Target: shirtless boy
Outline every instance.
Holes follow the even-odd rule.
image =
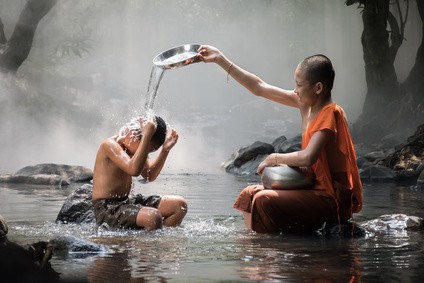
[[[183,197],[167,195],[163,196],[138,197],[133,199],[128,198],[130,192],[133,185],[133,177],[142,176],[150,182],[155,180],[160,173],[170,151],[178,140],[178,133],[173,129],[169,129],[170,133],[167,136],[167,127],[163,119],[157,116],[150,115],[145,121],[141,118],[137,121],[133,121],[122,127],[118,134],[103,141],[98,150],[94,167],[93,184],[93,201],[96,220],[98,225],[105,223],[114,228],[123,228],[152,230],[162,228],[162,226],[179,226],[187,212],[187,203]],[[155,160],[151,162],[148,159],[148,154],[161,148]]]
[[[356,154],[348,128],[345,114],[342,108],[332,101],[331,95],[335,74],[331,61],[324,55],[317,54],[304,59],[298,65],[295,71],[295,90],[287,90],[268,84],[257,76],[234,64],[221,52],[215,47],[203,45],[198,50],[204,62],[214,62],[221,67],[239,83],[255,95],[260,96],[278,103],[299,109],[302,123],[302,149],[296,152],[288,153],[275,153],[268,156],[258,167],[257,173],[261,175],[265,167],[285,164],[290,166],[305,167],[307,171],[315,176],[314,186],[307,190],[267,190],[261,185],[249,186],[242,191],[233,207],[243,212],[246,226],[260,233],[295,232],[304,232],[317,230],[326,222],[339,223],[344,222],[351,218],[353,213],[362,210],[362,186],[356,162]]]

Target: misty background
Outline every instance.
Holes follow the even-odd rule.
[[[351,124],[359,117],[365,96],[366,86],[360,38],[362,30],[360,10],[345,5],[343,1],[224,0],[214,1],[185,0],[171,1],[124,0],[120,1],[96,1],[62,0],[43,18],[37,29],[30,55],[15,76],[0,74],[0,174],[13,173],[24,166],[42,163],[57,163],[93,167],[97,149],[102,140],[115,134],[122,125],[133,117],[142,114],[153,60],[157,54],[172,47],[188,43],[209,44],[217,47],[236,64],[256,74],[269,83],[284,88],[294,88],[294,70],[301,59],[312,54],[322,53],[330,57],[336,70],[336,79],[332,99],[344,108]],[[284,135],[289,138],[300,134],[300,116],[298,111],[254,96],[231,79],[227,83],[227,74],[216,64],[201,62],[173,70],[165,71],[155,104],[155,113],[161,116],[179,132],[180,138],[169,157],[166,166],[166,172],[187,172],[192,173],[219,170],[219,166],[238,148],[258,140],[271,143],[275,138]],[[407,40],[399,51],[396,64],[400,81],[406,76],[415,58],[416,43],[421,33],[406,25]],[[10,37],[26,0],[0,0],[0,16],[3,20],[6,37]]]

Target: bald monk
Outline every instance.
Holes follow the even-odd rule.
[[[204,62],[214,62],[223,68],[230,76],[256,96],[260,96],[278,103],[299,109],[302,122],[302,149],[296,152],[288,153],[275,153],[270,155],[258,165],[257,173],[261,175],[265,167],[280,165],[286,165],[302,168],[314,177],[314,185],[308,189],[296,190],[274,190],[266,189],[261,185],[255,185],[249,186],[242,191],[234,203],[234,208],[243,212],[246,227],[260,233],[299,232],[307,232],[314,231],[322,227],[324,223],[342,223],[347,221],[351,218],[353,213],[359,212],[362,207],[362,186],[356,162],[356,154],[343,109],[332,101],[331,95],[335,74],[331,61],[324,55],[314,55],[304,59],[298,65],[294,74],[296,86],[294,90],[285,90],[267,83],[257,76],[236,65],[215,47],[203,45],[198,50]]]

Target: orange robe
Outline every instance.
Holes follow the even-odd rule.
[[[307,146],[313,134],[318,131],[327,130],[331,131],[331,137],[329,142],[320,154],[318,160],[310,167],[317,178],[313,189],[324,190],[333,195],[335,194],[335,187],[341,187],[350,190],[353,196],[352,208],[352,212],[359,212],[362,207],[362,186],[356,160],[356,155],[352,139],[349,131],[345,114],[342,108],[335,103],[331,103],[323,108],[317,116],[308,127],[302,137],[302,150]]]
[[[344,111],[336,103],[331,103],[323,108],[307,128],[302,137],[302,150],[307,146],[313,134],[318,131],[327,130],[331,132],[331,137],[320,154],[316,162],[310,169],[316,177],[313,189],[307,190],[267,190],[261,185],[254,185],[246,187],[240,194],[233,205],[235,209],[251,213],[251,226],[253,230],[260,233],[291,232],[304,232],[319,229],[324,222],[336,222],[346,221],[351,217],[353,212],[359,212],[362,207],[362,186],[356,162],[356,155],[348,128]]]

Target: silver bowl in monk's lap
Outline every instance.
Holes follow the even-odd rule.
[[[292,189],[303,189],[312,188],[313,182],[313,178],[309,177],[298,168],[285,165],[270,167],[266,167],[263,171],[261,179],[263,184],[265,188],[278,190],[285,189],[289,190]]]
[[[165,51],[157,55],[153,60],[154,65],[163,69],[173,69],[191,64],[191,63],[195,63],[200,61],[199,53],[197,51],[201,45],[198,44],[187,44],[178,46]]]

